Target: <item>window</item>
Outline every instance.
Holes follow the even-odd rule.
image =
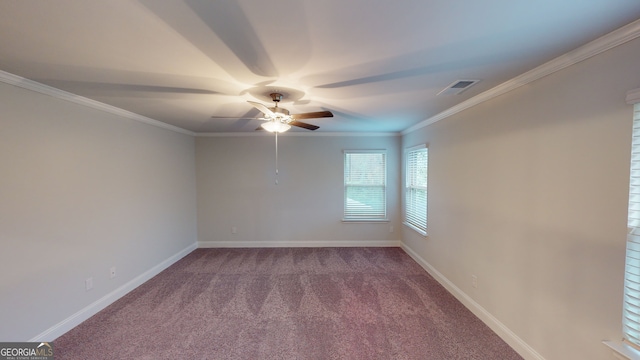
[[[636,104],[634,109],[630,181],[628,217],[628,228],[626,258],[625,275],[625,284],[623,310],[623,329],[626,340],[635,345],[640,347],[640,104]]]
[[[374,150],[370,151],[362,150],[344,150],[344,221],[367,221],[386,220],[386,152],[383,150]]]
[[[406,155],[406,175],[405,198],[405,224],[422,234],[426,236],[427,224],[427,186],[428,164],[428,149],[424,144],[407,150]]]

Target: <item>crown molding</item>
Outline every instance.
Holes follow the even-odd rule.
[[[405,135],[423,127],[427,126],[479,104],[511,91],[515,89],[570,66],[637,38],[640,37],[640,19],[633,22],[554,59],[518,76],[467,100],[402,131],[401,135]]]
[[[399,132],[364,132],[360,133],[356,132],[286,132],[284,133],[280,133],[279,136],[290,137],[303,137],[307,136],[320,137],[395,137],[403,135]],[[195,133],[195,137],[237,137],[260,136],[274,136],[273,133],[264,131],[260,132],[221,132]]]
[[[195,133],[181,128],[158,121],[126,110],[110,105],[77,95],[59,89],[0,70],[0,82],[2,82],[53,97],[58,99],[67,101],[129,119],[184,134],[194,136]]]

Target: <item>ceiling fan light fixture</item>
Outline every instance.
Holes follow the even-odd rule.
[[[320,118],[333,117],[333,114],[329,111],[310,112],[291,115],[287,109],[281,108],[277,105],[282,99],[282,94],[278,93],[271,93],[270,95],[275,104],[275,107],[268,107],[260,103],[248,100],[247,102],[264,114],[264,117],[260,119],[268,122],[261,124],[261,128],[255,129],[258,130],[263,129],[275,133],[280,133],[285,132],[294,126],[314,131],[320,127],[314,125],[305,123],[299,120],[310,118]]]
[[[274,133],[282,133],[287,131],[291,129],[291,125],[287,124],[286,122],[282,122],[277,120],[271,120],[262,124],[261,123],[261,127],[267,131]]]

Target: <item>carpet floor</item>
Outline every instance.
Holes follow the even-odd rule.
[[[197,249],[164,271],[54,341],[55,360],[74,359],[418,359],[507,359],[523,359],[399,248],[265,248],[261,249]]]

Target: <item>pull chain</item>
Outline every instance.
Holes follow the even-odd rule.
[[[276,177],[275,182],[276,185],[278,185],[278,133],[276,130],[275,135],[275,140],[276,150],[275,155],[276,153],[275,163],[276,167],[275,172]]]

